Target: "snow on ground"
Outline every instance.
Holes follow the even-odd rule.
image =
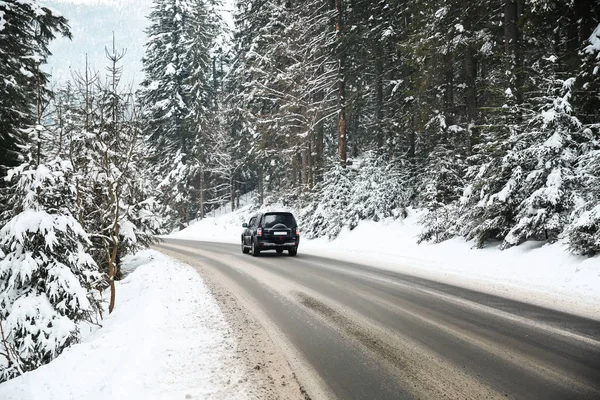
[[[208,214],[206,218],[197,220],[191,222],[189,227],[180,231],[175,232],[168,236],[171,238],[231,243],[239,243],[241,233],[243,229],[241,224],[249,222],[251,216],[255,213],[257,209],[253,202],[255,199],[256,194],[253,192],[240,197],[240,207],[231,213],[231,205],[228,204],[215,210]],[[274,209],[295,212],[293,209],[279,205],[273,205]],[[260,209],[267,212],[270,208],[264,207]]]
[[[168,236],[172,238],[235,243],[237,243],[242,229],[242,224],[248,221],[253,209],[251,205],[246,205],[233,212],[227,212],[217,211],[217,213],[200,220],[193,221],[188,228],[173,233]]]
[[[82,342],[70,348],[49,364],[0,385],[0,399],[6,400],[145,399],[248,399],[244,376],[244,367],[236,356],[236,343],[230,328],[214,299],[198,274],[188,266],[179,263],[157,252],[148,250],[128,258],[124,269],[131,272],[126,278],[117,283],[116,309],[102,321],[103,328],[96,328],[86,333]]]
[[[361,261],[380,268],[406,273],[540,305],[593,318],[600,319],[600,257],[586,258],[569,254],[561,243],[545,244],[530,242],[502,251],[496,245],[477,250],[473,244],[457,238],[438,244],[425,243],[417,245],[416,238],[421,229],[417,221],[422,211],[409,209],[409,216],[404,220],[375,222],[363,221],[353,230],[344,229],[337,239],[329,241],[325,238],[314,240],[301,239],[299,254],[305,253],[352,261]],[[249,221],[251,208],[247,205],[232,213],[217,211],[215,216],[198,221],[187,228],[170,236],[176,238],[239,243],[242,223]]]

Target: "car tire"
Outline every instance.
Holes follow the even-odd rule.
[[[252,248],[251,252],[252,256],[256,257],[260,256],[260,250],[256,248],[256,241],[254,240],[252,240]]]
[[[276,252],[279,254],[283,253],[284,250],[279,248],[275,250],[277,251]]]
[[[249,253],[249,249],[244,245],[243,238],[241,244],[242,253],[247,254]]]
[[[296,256],[297,254],[297,247],[293,247],[288,250],[289,256]]]

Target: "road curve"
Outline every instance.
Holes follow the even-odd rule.
[[[600,322],[459,287],[359,264],[302,254],[291,258],[287,254],[263,253],[259,258],[242,254],[238,245],[168,239],[155,247],[201,264],[230,282],[235,295],[247,299],[256,306],[267,326],[275,327],[289,351],[292,366],[304,370],[296,372],[311,398],[364,399],[387,399],[442,398],[459,399],[509,398],[520,399],[600,399]]]

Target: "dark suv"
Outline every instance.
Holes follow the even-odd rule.
[[[261,251],[268,250],[276,250],[277,254],[287,250],[290,256],[296,256],[300,238],[298,226],[293,214],[288,212],[268,212],[255,215],[251,218],[249,222],[242,225],[245,228],[241,238],[241,247],[243,253],[250,253],[254,256],[259,256]]]

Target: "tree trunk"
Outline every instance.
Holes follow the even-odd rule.
[[[303,189],[308,186],[309,178],[309,165],[308,158],[310,157],[309,152],[310,145],[307,142],[307,148],[306,148],[301,151],[302,169],[302,180],[301,184]]]
[[[336,36],[338,56],[338,154],[340,163],[344,167],[346,166],[347,156],[347,144],[346,121],[346,104],[345,81],[346,55],[344,46],[342,42],[343,36],[343,0],[335,0],[336,14]]]
[[[259,200],[259,204],[262,205],[264,201],[264,191],[263,176],[263,172],[261,167],[259,167],[258,174],[258,188]]]
[[[108,277],[110,288],[109,315],[114,310],[116,297],[116,292],[115,281],[117,273],[117,267],[116,262],[118,254],[119,240],[119,227],[118,223],[119,219],[119,212],[117,211],[112,229],[112,235],[111,242],[112,248],[109,247],[108,260]],[[118,197],[112,197],[114,198],[118,201]]]
[[[409,134],[409,145],[408,156],[409,160],[414,161],[416,154],[416,127],[414,121],[414,117],[411,117],[411,124]]]
[[[521,9],[520,1],[505,0],[505,18],[504,22],[505,28],[505,54],[509,57],[510,61],[508,68],[514,73],[515,79],[513,88],[515,92],[514,94],[518,104],[522,103],[522,89],[523,81],[521,41],[520,39],[521,35],[519,24]]]
[[[584,43],[589,37],[598,23],[598,5],[595,11],[590,12],[590,5],[589,0],[574,0],[575,19],[577,22],[579,33],[578,43]]]
[[[287,179],[288,177],[291,184],[291,188],[296,187],[296,186],[300,180],[301,170],[300,172],[301,166],[301,162],[298,161],[299,157],[297,156],[299,155],[297,152],[292,155],[291,163],[292,167],[290,172],[291,176],[286,176]]]
[[[516,1],[510,0],[505,0],[504,24],[505,42],[505,53],[509,56],[514,55],[515,51],[514,51],[517,44],[517,5]]]
[[[476,80],[476,68],[475,52],[472,45],[468,44],[465,50],[464,60],[465,80],[466,87],[465,90],[465,100],[467,115],[469,138],[469,154],[472,154],[474,146],[476,146],[479,142],[479,135],[478,128],[474,127],[476,120],[477,101]]]
[[[180,219],[179,226],[180,230],[184,230],[187,226],[188,218],[187,208],[185,205],[181,204],[179,207],[179,215]]]
[[[199,189],[198,187],[199,193],[199,218],[204,220],[205,216],[205,178],[204,169],[202,168],[200,169],[199,178]]]
[[[324,125],[323,121],[320,121],[315,128],[314,158],[313,164],[314,166],[313,180],[315,184],[321,180],[324,166]]]
[[[313,184],[320,181],[324,164],[323,158],[324,152],[324,130],[323,111],[317,111],[315,118],[316,122],[314,126],[313,140],[314,142],[311,154],[311,158],[313,158],[312,164],[314,169],[312,174],[313,176]],[[324,100],[324,93],[322,89],[315,94],[315,102],[320,103]],[[319,70],[320,74],[324,72],[322,66]]]
[[[380,154],[384,152],[385,139],[382,126],[383,114],[383,54],[381,42],[377,41],[374,45],[375,82],[375,129],[377,150]]]
[[[444,73],[445,77],[444,104],[444,112],[446,119],[446,125],[449,126],[454,124],[454,112],[453,114],[454,106],[454,77],[453,58],[452,54],[449,52],[444,55],[444,61],[445,69]]]
[[[235,211],[235,201],[236,197],[235,182],[234,175],[233,171],[230,175],[230,194],[231,210],[232,212]]]
[[[313,146],[312,144],[313,140],[312,134],[308,143],[307,156],[307,174],[308,172],[307,185],[308,185],[306,189],[311,190],[314,185],[313,164],[312,150]]]

